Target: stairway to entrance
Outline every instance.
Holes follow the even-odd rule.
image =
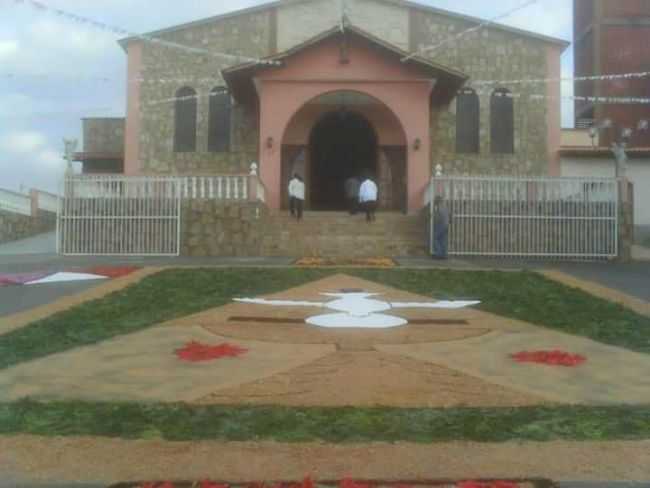
[[[286,213],[271,214],[266,220],[261,247],[261,255],[277,257],[352,257],[392,257],[425,256],[428,252],[427,222],[424,216],[407,216],[400,213],[380,212],[376,213],[376,221],[367,223],[363,214],[352,216],[344,212],[319,212],[313,211],[304,213],[302,221],[298,222]]]

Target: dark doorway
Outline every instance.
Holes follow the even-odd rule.
[[[310,182],[311,210],[344,210],[346,206],[344,188],[344,181],[351,176],[360,176],[369,170],[373,175],[377,175],[377,139],[374,129],[368,120],[360,114],[345,110],[340,110],[326,114],[312,129],[310,141]]]

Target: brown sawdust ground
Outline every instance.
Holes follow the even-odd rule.
[[[89,437],[46,438],[22,435],[0,437],[0,470],[6,480],[113,482],[142,479],[199,479],[205,477],[242,481],[254,479],[301,479],[307,472],[322,480],[346,477],[385,479],[496,478],[541,477],[590,481],[614,480],[639,481],[650,479],[650,441],[632,442],[566,442],[532,443],[511,442],[496,444],[457,442],[426,445],[376,443],[357,445],[195,442],[135,441]],[[445,368],[396,356],[387,357],[372,350],[373,344],[397,344],[457,340],[505,327],[500,318],[486,322],[486,314],[469,311],[445,314],[448,319],[467,319],[470,325],[457,327],[409,326],[391,337],[391,332],[366,340],[348,337],[303,336],[300,341],[292,324],[265,329],[258,327],[254,339],[272,342],[319,343],[338,344],[340,351],[308,365],[270,378],[264,386],[255,382],[219,392],[219,402],[227,403],[239,394],[255,403],[255,395],[273,394],[289,385],[293,396],[303,405],[318,401],[307,388],[316,388],[309,373],[327,371],[333,367],[330,379],[321,381],[318,387],[328,389],[330,395],[342,395],[333,385],[354,370],[368,388],[367,394],[356,393],[358,401],[375,401],[379,387],[407,390],[432,381],[438,389],[436,400],[442,403],[464,401],[457,391],[460,385],[467,398],[480,392],[484,401],[499,401],[511,393],[502,391],[492,398],[486,390],[498,391],[493,385]],[[75,296],[0,321],[0,334],[83,302],[101,297],[161,270],[148,268]],[[230,323],[227,319],[242,313],[228,308],[220,311],[227,320],[216,321],[215,310],[187,318],[170,325],[198,324],[226,336],[230,326],[235,326],[242,339],[252,332],[249,323]],[[618,302],[622,301],[619,293],[595,288],[588,283],[546,274],[550,278]],[[388,377],[377,381],[376,366],[399,372],[405,384],[393,384]],[[285,310],[275,314],[291,318],[304,317],[305,310],[295,313]],[[506,404],[515,405],[517,400],[524,403],[533,397],[518,394]],[[642,313],[647,303],[623,302]],[[508,320],[508,327],[527,327],[522,323]],[[353,358],[361,354],[367,355],[361,365]],[[403,299],[410,294],[402,292],[390,298]],[[471,323],[480,318],[481,328]],[[216,397],[201,400],[211,404]],[[418,312],[408,317],[417,318]]]
[[[328,406],[369,406],[416,407],[539,405],[549,401],[531,393],[526,393],[490,383],[436,364],[376,351],[378,345],[416,344],[453,341],[482,336],[493,330],[524,330],[531,326],[470,309],[459,310],[401,309],[399,315],[412,320],[435,320],[434,324],[413,324],[385,330],[353,329],[327,329],[306,325],[303,320],[310,315],[327,312],[320,308],[258,306],[240,303],[233,303],[228,305],[169,322],[164,326],[177,327],[200,326],[218,336],[236,340],[250,340],[280,344],[295,344],[297,348],[307,344],[329,344],[337,346],[338,352],[305,365],[248,383],[218,390],[199,399],[198,403],[223,404],[256,404]],[[319,293],[344,289],[361,289],[382,294],[381,298],[396,301],[431,301],[431,297],[424,297],[347,275],[339,274],[266,297],[299,300],[323,300]],[[453,321],[466,322],[452,326]]]
[[[352,406],[363,407],[382,406],[424,408],[475,406],[495,407],[551,404],[540,397],[511,390],[444,367],[404,357],[373,351],[350,352],[340,351],[301,367],[250,383],[220,390],[199,400],[199,404],[237,404],[301,406]]]
[[[650,479],[650,441],[628,442],[559,442],[537,443],[506,442],[497,444],[464,442],[439,443],[423,445],[406,443],[376,443],[345,445],[335,445],[319,443],[285,444],[266,442],[229,443],[209,441],[177,442],[84,438],[44,438],[32,436],[0,437],[0,470],[5,478],[27,478],[34,481],[87,482],[113,483],[120,481],[151,479],[200,479],[208,477],[233,481],[302,479],[308,473],[319,479],[338,479],[349,476],[360,479],[411,480],[419,479],[528,478],[538,477],[562,480],[607,481],[642,481]]]

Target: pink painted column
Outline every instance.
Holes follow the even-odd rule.
[[[127,97],[127,115],[125,129],[125,150],[124,173],[127,175],[137,175],[141,172],[140,155],[140,147],[139,143],[141,123],[140,118],[141,83],[137,80],[141,78],[142,74],[142,43],[138,42],[131,42],[128,46]]]

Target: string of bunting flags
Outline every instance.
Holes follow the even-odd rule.
[[[136,38],[143,41],[185,51],[189,53],[197,54],[243,61],[253,62],[261,64],[276,64],[275,61],[266,60],[239,55],[218,52],[201,48],[193,47],[165,40],[151,36],[138,34],[119,27],[112,26],[105,23],[101,22],[57,8],[51,7],[37,0],[14,0],[15,4],[26,5],[42,12],[47,12],[74,22],[90,26],[111,33]]]
[[[563,96],[555,96],[542,94],[528,93],[511,93],[493,92],[479,89],[475,92],[480,95],[487,95],[517,99],[524,98],[529,98],[533,100],[559,100],[582,101],[604,104],[650,104],[650,98],[638,97],[606,97],[600,96],[596,97],[567,95]],[[208,94],[201,94],[179,97],[171,97],[147,102],[143,105],[152,106],[172,103],[179,101],[206,98],[218,95],[210,93]]]
[[[525,84],[543,84],[568,82],[597,81],[607,81],[625,79],[638,79],[648,77],[650,77],[650,71],[643,71],[641,72],[635,72],[589,76],[566,77],[556,78],[527,79],[511,80],[480,80],[472,81],[471,83],[476,86],[481,85],[502,85]]]
[[[591,76],[565,77],[559,78],[524,79],[514,80],[470,80],[471,86],[501,85],[532,84],[545,84],[569,82],[596,81],[607,81],[625,79],[640,79],[650,77],[650,71],[645,71],[641,72],[637,72],[610,74]],[[199,78],[187,77],[169,78],[154,78],[140,77],[127,80],[128,83],[175,84],[184,83],[210,84],[223,82],[220,77],[211,77]],[[116,82],[120,81],[106,76],[66,75],[55,75],[58,79],[62,76],[66,79],[105,82]],[[26,77],[30,77],[46,79],[53,78],[53,76],[48,74],[34,74],[0,73],[0,78],[15,79]]]

